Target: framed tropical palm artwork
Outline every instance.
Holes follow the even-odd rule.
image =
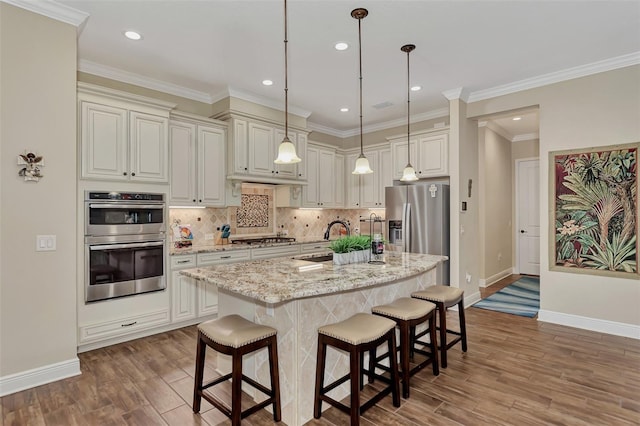
[[[551,152],[549,161],[550,167],[550,233],[550,269],[556,271],[571,272],[622,277],[639,279],[638,236],[638,155],[640,143],[634,143],[577,150]]]

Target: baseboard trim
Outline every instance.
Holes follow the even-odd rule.
[[[481,295],[479,291],[476,292],[469,295],[465,294],[464,297],[464,305],[465,309],[471,306],[477,302],[481,300]],[[458,305],[455,305],[447,309],[454,311],[458,311]]]
[[[69,360],[22,372],[0,377],[0,397],[38,386],[81,374],[79,358],[75,357]]]
[[[552,323],[577,328],[636,339],[640,339],[640,326],[636,325],[586,317],[552,311],[540,310],[538,314],[538,321]]]
[[[484,279],[480,279],[479,282],[479,287],[481,287],[485,288],[514,273],[512,267],[511,267],[507,269]]]

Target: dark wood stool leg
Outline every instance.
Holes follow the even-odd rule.
[[[279,381],[278,354],[277,356],[277,336],[271,336],[271,342],[269,345],[269,354],[271,381],[272,397],[274,398],[273,407],[273,417],[275,422],[279,422],[281,419],[281,403]]]
[[[433,373],[435,376],[439,375],[439,369],[438,354],[437,343],[436,322],[436,318],[434,313],[429,319],[428,325],[430,330],[430,344],[431,358]]]
[[[411,344],[410,329],[408,322],[400,320],[401,321],[397,321],[400,331],[400,358],[402,382],[402,394],[405,399],[409,397],[410,364],[410,353],[413,345]],[[396,360],[390,360],[390,362],[394,362]],[[415,330],[415,326],[411,328]]]
[[[393,402],[394,407],[400,407],[400,400],[399,377],[397,359],[397,349],[395,337],[395,329],[390,330],[390,337],[388,340],[388,351],[389,355],[391,387]]]
[[[196,366],[194,382],[194,387],[193,410],[194,413],[199,413],[201,406],[201,389],[203,384],[204,368],[205,358],[206,344],[200,339],[200,335],[198,337],[196,353]]]
[[[446,329],[447,331],[446,320],[446,308],[444,303],[437,302],[437,309],[439,313],[439,317],[440,323],[439,325],[440,329],[440,342],[441,362],[442,368],[447,368],[447,336]]]
[[[326,358],[326,343],[324,342],[323,335],[319,334],[318,339],[318,345],[316,367],[316,377],[314,401],[314,418],[319,419],[321,416],[321,411],[322,401],[320,397],[322,389],[324,385],[324,373]]]
[[[350,408],[351,426],[359,426],[360,422],[360,371],[361,367],[360,362],[360,356],[358,352],[357,347],[352,345],[349,350],[350,362],[350,385],[351,389],[350,402]]]
[[[373,383],[375,379],[375,373],[376,357],[377,357],[376,353],[376,349],[374,348],[369,351],[369,366],[368,383]],[[362,385],[361,388],[363,387]]]
[[[467,340],[466,327],[465,314],[463,298],[462,297],[458,305],[459,317],[461,337],[462,347],[462,352],[467,352]]]
[[[231,420],[232,426],[240,426],[241,416],[242,408],[241,410],[242,389],[241,391],[242,383],[242,355],[235,349],[232,356],[232,401]]]

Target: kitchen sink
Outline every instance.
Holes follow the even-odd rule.
[[[333,253],[328,253],[330,254],[322,255],[318,255],[301,258],[298,259],[308,261],[315,262],[322,262],[331,261],[333,258]]]

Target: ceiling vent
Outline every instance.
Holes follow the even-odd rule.
[[[373,108],[379,109],[383,109],[389,107],[393,105],[394,104],[388,101],[385,101],[374,105],[373,104]]]

